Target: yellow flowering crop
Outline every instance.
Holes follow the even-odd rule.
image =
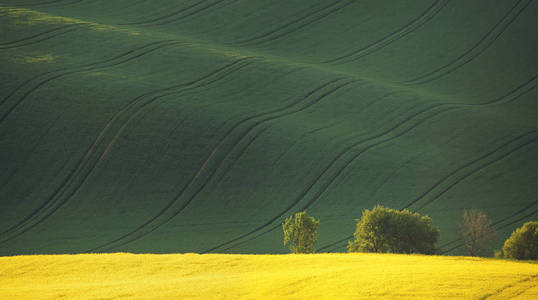
[[[120,253],[116,254],[48,255],[5,257],[0,258],[0,299],[177,299],[370,299],[374,298],[427,299],[504,299],[515,297],[522,299],[538,299],[538,264],[512,261],[464,257],[374,254],[251,255],[199,254],[139,255]]]

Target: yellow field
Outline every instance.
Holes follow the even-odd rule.
[[[116,299],[133,298],[152,299],[156,298],[189,299],[319,299],[423,298],[472,299],[499,298],[538,299],[538,264],[500,260],[459,257],[426,256],[416,255],[340,254],[292,255],[216,255],[179,254],[165,255],[137,255],[121,254],[48,255],[0,257],[0,299]]]

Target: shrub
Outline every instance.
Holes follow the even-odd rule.
[[[354,234],[355,240],[348,242],[348,252],[379,252],[404,253],[408,254],[413,253],[432,254],[436,252],[435,244],[439,237],[439,229],[432,227],[432,222],[431,218],[406,210],[400,211],[377,205],[371,210],[364,210],[361,219],[357,220],[357,226]]]
[[[459,227],[460,235],[467,249],[470,256],[485,256],[491,251],[488,251],[488,246],[491,241],[495,237],[496,233],[495,229],[491,225],[486,213],[475,209],[470,210],[463,210],[462,221]]]
[[[294,253],[314,253],[315,249],[314,247],[317,242],[318,235],[317,230],[319,226],[319,220],[315,220],[315,218],[307,215],[305,211],[296,213],[294,217],[292,216],[286,219],[282,225],[284,233],[284,245],[289,244],[289,249]]]
[[[528,221],[521,227],[515,230],[508,239],[504,242],[503,250],[505,258],[512,258],[522,260],[538,260],[538,221]]]

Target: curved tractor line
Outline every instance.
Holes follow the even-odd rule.
[[[486,167],[505,158],[514,152],[519,150],[537,141],[538,137],[517,146],[514,148],[491,161],[466,174],[440,193],[439,195],[428,203],[430,203],[458,183],[469,176]],[[466,164],[443,178],[440,182],[441,182],[452,175],[472,164],[496,153],[501,149],[526,137],[537,132],[538,130],[535,130],[519,136],[505,143],[491,152],[477,159]],[[522,213],[537,204],[538,204],[538,199],[536,201],[520,210],[491,224],[496,225]],[[349,239],[354,237],[351,235],[342,240],[332,243],[321,248],[318,250],[323,250]],[[439,247],[445,247],[461,240],[462,239],[456,239]],[[499,227],[499,229],[510,225],[528,216],[526,216],[516,221]],[[459,245],[443,253],[451,251],[462,246],[463,245]],[[410,205],[409,204],[401,209],[407,209]],[[425,194],[434,189],[435,188],[430,188]],[[433,187],[439,186],[437,182]],[[532,216],[536,211],[531,214]]]
[[[70,68],[62,68],[57,70],[49,71],[34,76],[20,84],[15,88],[6,96],[0,101],[0,106],[7,101],[15,94],[28,85],[32,83],[32,81],[36,80],[47,75],[58,75],[55,73],[69,72],[88,68],[98,66],[109,63],[122,58],[131,54],[137,51],[139,51],[151,46],[158,45],[162,44],[166,42],[170,42],[173,40],[167,40],[150,43],[145,45],[123,53],[119,55],[106,60],[82,65]]]
[[[87,153],[79,162],[76,167],[70,174],[67,179],[54,193],[44,204],[33,213],[29,216],[17,224],[9,228],[0,234],[0,236],[13,230],[15,230],[26,223],[39,211],[44,209],[47,205],[54,197],[54,196],[58,194],[63,186],[68,183],[69,179],[73,177],[75,173],[82,164],[89,156],[93,150],[97,142],[101,139],[104,132],[110,126],[111,122],[110,120],[105,128],[91,146]],[[112,121],[118,116],[116,115]],[[151,49],[154,50],[156,49]]]
[[[294,32],[304,27],[322,19],[334,13],[355,2],[356,1],[345,1],[342,5],[342,1],[336,1],[295,20],[289,22],[265,33],[246,39],[235,42],[226,43],[232,45],[258,45],[267,42],[272,41]],[[289,29],[288,28],[295,24],[299,24],[296,27]],[[316,16],[319,12],[322,15]]]
[[[496,226],[514,217],[523,213],[538,204],[538,200],[535,201],[519,210],[506,217],[504,217],[496,221],[491,224],[496,230],[502,229],[512,225],[530,217],[538,213],[538,209],[533,210],[532,212],[526,215],[504,225]],[[318,249],[318,252],[335,246],[333,249],[329,249],[328,252],[330,252],[343,247],[340,243],[347,241],[355,237],[351,235],[343,239],[333,242],[322,247]],[[440,254],[445,254],[459,248],[463,247],[465,244],[461,243],[447,250],[442,251]],[[453,244],[461,241],[461,237],[439,246],[439,248],[443,248],[449,246]]]
[[[513,153],[537,141],[538,137],[535,138],[520,145],[518,145],[514,148],[505,153],[501,154],[497,157],[492,157],[491,160],[481,164],[472,170],[466,173],[462,176],[458,178],[452,183],[438,193],[432,198],[423,203],[421,206],[416,209],[416,211],[419,211],[439,198],[444,194],[450,190],[459,183],[464,180],[470,176],[491,165],[499,162]],[[489,156],[480,160],[482,160],[499,153],[494,152],[487,155]],[[538,130],[534,131],[534,132],[538,131]]]
[[[144,106],[152,102],[157,99],[176,94],[181,93],[188,91],[197,89],[201,87],[206,86],[213,83],[218,81],[230,75],[251,64],[253,62],[248,62],[241,64],[237,64],[241,61],[248,60],[246,59],[241,59],[225,67],[228,69],[219,70],[210,74],[211,76],[215,76],[215,79],[208,80],[207,82],[203,82],[196,85],[193,83],[188,85],[192,85],[194,86],[178,90],[167,91],[154,97],[150,99],[150,101],[144,104]],[[107,147],[101,156],[99,157],[98,162],[100,162],[109,151],[117,139],[121,134],[125,128],[129,123],[135,116],[134,114],[129,116],[128,120],[121,126],[114,137],[107,146]],[[211,77],[207,76],[202,79],[205,80]],[[197,83],[201,81],[201,80],[195,82]]]
[[[240,59],[215,71],[203,77],[193,81],[162,89],[150,92],[136,98],[128,103],[109,120],[105,126],[101,131],[98,136],[90,146],[86,153],[79,162],[76,167],[71,174],[73,175],[76,170],[80,168],[82,164],[88,159],[94,150],[95,147],[100,143],[107,131],[120,116],[126,111],[143,100],[147,98],[152,96],[159,95],[159,93],[166,92],[171,90],[188,86],[193,85],[198,82],[208,77],[224,70],[246,59]],[[10,231],[8,230],[4,231],[3,233]]]
[[[197,7],[208,2],[208,0],[203,0],[181,9],[180,9],[169,14],[145,21],[124,23],[118,25],[137,25],[156,26],[163,25],[171,23],[190,17],[208,9],[227,0],[218,0],[205,6],[198,8]]]
[[[352,161],[359,157],[363,153],[371,148],[383,143],[388,142],[406,133],[426,120],[444,112],[467,106],[480,106],[497,104],[501,103],[503,104],[511,102],[519,98],[533,89],[536,85],[537,74],[521,85],[502,96],[481,104],[468,104],[446,103],[437,104],[429,107],[412,115],[381,134],[359,141],[349,146],[342,152],[338,154],[316,179],[300,196],[300,198],[304,197],[323,175],[345,154],[353,149],[353,148],[366,142],[381,138],[386,135],[390,135],[396,129],[426,112],[439,107],[448,106],[448,107],[427,117],[418,123],[404,130],[394,137],[390,137],[363,149],[358,153],[339,170],[318,192],[313,198],[308,201],[307,205],[297,211],[305,210],[317,200],[328,188]],[[268,222],[247,233],[209,249],[204,251],[203,253],[212,251],[235,242],[268,226],[279,218],[275,217]],[[260,236],[275,230],[280,225],[275,226],[253,238],[237,243],[230,247],[226,248],[226,250],[254,239]],[[294,205],[301,200],[297,199],[293,201]]]
[[[32,6],[39,6],[53,4],[64,2],[69,0],[52,0],[54,1],[41,2],[33,3],[27,4],[29,3],[20,3],[19,6],[27,7]]]
[[[514,89],[503,95],[490,101],[482,103],[474,104],[459,104],[465,106],[479,106],[496,105],[510,103],[516,100],[525,95],[534,89],[538,84],[538,75],[535,75],[525,82]],[[482,160],[493,154],[497,151],[520,138],[522,138],[527,135],[534,133],[536,131],[532,131],[525,134],[519,136],[511,140],[507,143],[502,145],[493,151],[482,156],[474,160],[470,161],[456,169],[442,178],[429,188],[422,194],[402,208],[403,209],[409,208],[412,205],[419,201],[440,185],[451,176],[473,164]]]
[[[523,148],[537,141],[538,138],[535,139],[528,141],[523,144],[519,145],[507,153],[502,154],[501,156],[492,161],[491,161],[464,175],[464,177],[459,178],[456,182],[452,184],[433,199],[426,203],[428,204],[432,202],[443,194],[459,182],[480,170],[490,165],[503,159],[508,156],[514,152]],[[520,136],[504,144],[488,154],[483,156],[486,157],[495,153],[500,149],[512,143],[516,142],[529,135],[538,131],[536,130]],[[507,217],[500,219],[491,225],[495,225],[505,221],[525,211],[538,203],[538,200],[526,207]],[[321,248],[318,250],[323,250],[340,243],[345,240],[346,241],[354,237],[351,235],[342,240],[332,243]],[[522,218],[508,224],[506,224],[498,228],[499,229],[503,228],[521,220],[536,213],[538,210]],[[462,239],[458,239],[447,243],[439,247],[445,247],[456,242],[460,241]],[[464,245],[461,244],[446,251],[442,253],[449,252]],[[419,209],[421,209],[427,204],[425,204]],[[478,161],[482,159],[482,158],[475,160]],[[408,208],[407,206],[402,209]],[[472,165],[470,163],[466,165]],[[340,249],[340,246],[336,247]]]
[[[496,230],[500,230],[513,225],[531,217],[538,213],[538,208],[530,213],[518,219],[506,224],[496,227],[495,228]],[[441,255],[446,254],[452,251],[462,247],[466,245],[463,243],[461,243],[449,249],[445,250],[440,253]]]
[[[426,10],[421,14],[404,26],[368,45],[338,57],[320,62],[321,63],[348,63],[359,59],[372,53],[380,50],[392,43],[415,31],[431,20],[435,16],[448,4],[449,0],[437,0]]]
[[[23,95],[10,106],[0,119],[0,124],[6,119],[8,115],[28,97],[32,93],[47,83],[54,80],[68,75],[106,68],[117,66],[138,58],[165,47],[168,47],[180,43],[175,41],[160,41],[162,42],[151,43],[142,47],[126,52],[113,58],[75,68],[47,72],[33,77],[20,85],[6,97],[5,97],[0,105],[2,105],[17,92],[27,85],[31,85],[34,80],[47,75],[52,75],[52,76],[37,82],[25,92],[23,91]],[[156,45],[155,47],[145,50],[147,48]]]
[[[118,24],[121,25],[141,25],[148,24],[163,20],[180,14],[186,11],[196,7],[204,3],[208,2],[208,0],[204,0],[197,2],[184,8],[182,8],[166,15],[151,19],[143,21],[125,23]]]
[[[334,6],[339,3],[339,1],[335,1],[326,6],[309,13],[308,14],[297,19],[286,23],[277,27],[276,28],[261,34],[245,39],[233,42],[226,43],[229,45],[240,45],[245,44],[252,41],[256,41],[268,36],[272,35],[273,33],[277,33],[282,30],[296,23],[298,23],[303,20],[308,18],[317,13],[325,11],[325,10]]]
[[[538,130],[534,130],[529,132],[528,132],[511,139],[508,141],[497,147],[493,150],[475,159],[470,161],[459,167],[440,179],[436,182],[419,196],[407,204],[403,209],[408,209],[419,201],[424,198],[431,193],[445,182],[453,177],[457,177],[459,172],[464,170],[472,166],[488,159],[500,151],[509,146],[518,142],[528,136],[537,132]],[[433,199],[436,199],[445,192],[441,192]],[[463,178],[459,178],[455,181],[459,182]]]
[[[237,71],[249,63],[237,66],[237,64],[247,59],[239,59],[232,63],[218,69],[196,80],[167,88],[157,90],[138,97],[126,105],[110,119],[94,141],[90,146],[86,153],[64,181],[47,200],[37,209],[31,214],[17,224],[2,233],[4,235],[9,232],[19,230],[9,238],[1,241],[0,244],[12,239],[18,236],[39,224],[55,212],[69,200],[82,185],[96,166],[103,158],[129,122],[146,106],[159,98],[210,84],[222,78],[221,73],[225,76],[231,73],[223,73],[228,69],[232,69],[232,72]],[[95,148],[100,145],[106,134],[114,123],[126,111],[134,107],[135,112],[131,112],[127,119],[122,124],[118,124],[119,128],[114,136],[108,143],[105,149],[92,166],[92,162],[87,163]],[[75,187],[63,201],[58,196],[62,196],[77,177],[82,177],[78,183],[74,183]],[[203,82],[205,79],[211,79],[211,75],[218,78]],[[38,219],[34,224],[30,224],[33,219]],[[138,107],[133,105],[141,103]],[[84,170],[85,174],[80,175]],[[49,209],[49,213],[45,212]]]
[[[434,190],[451,177],[460,171],[493,155],[506,146],[518,140],[536,132],[536,130],[534,130],[519,136],[511,140],[492,151],[481,156],[457,168],[453,171],[443,177],[419,196],[410,202],[405,206],[402,209],[408,208],[416,203],[425,197]],[[491,101],[480,104],[465,104],[465,106],[484,106],[498,104],[504,104],[512,102],[532,91],[538,84],[538,75],[535,75],[521,85],[510,91],[506,94]],[[427,203],[430,203],[442,195],[445,192],[443,192]]]
[[[150,233],[166,223],[183,211],[211,180],[219,168],[215,168],[215,160],[225,160],[240,141],[252,130],[265,122],[301,111],[309,107],[322,100],[323,98],[350,83],[341,84],[330,91],[303,105],[302,104],[317,92],[318,92],[341,79],[336,79],[328,82],[310,92],[284,107],[276,109],[249,117],[240,121],[232,126],[222,138],[198,170],[189,180],[180,192],[157,214],[130,232],[112,241],[89,250],[86,252],[92,252],[101,249],[110,250],[126,244],[138,239]],[[221,147],[236,130],[241,125],[256,118],[261,119],[252,124],[235,139],[230,148],[224,155],[223,159],[217,158],[213,159],[218,154]],[[181,204],[178,204],[178,200],[182,198],[184,194],[189,192],[189,189],[194,190],[188,199]],[[204,180],[197,180],[204,172],[207,173]],[[294,107],[302,105],[302,107],[296,108]],[[196,188],[196,184],[201,185]],[[149,225],[153,227],[148,229]]]
[[[187,14],[180,17],[175,18],[167,20],[155,24],[153,24],[157,26],[164,25],[180,21],[198,14],[201,12],[205,11],[223,2],[227,1],[236,2],[240,0],[219,0],[215,2],[208,5],[197,10]]]
[[[145,223],[126,235],[114,241],[117,242],[139,231],[151,223],[162,215],[174,205],[186,190],[192,185],[194,181],[202,172],[206,167],[219,148],[233,130],[246,121],[253,119],[256,116],[253,116],[241,121],[233,126],[224,137],[216,148],[215,148],[199,170],[189,181],[183,189],[161,212]],[[321,96],[312,102],[308,103],[303,107],[290,112],[288,112],[278,115],[274,115],[259,121],[249,128],[237,139],[230,150],[225,154],[225,160],[238,142],[254,128],[266,121],[274,119],[306,109],[320,100],[328,94],[348,84],[346,83]],[[163,222],[152,229],[148,232],[142,233],[143,235],[148,234],[167,222],[181,212],[194,198],[205,186],[211,179],[218,169],[219,168],[213,170],[209,177],[198,190],[195,191],[191,198],[187,200],[185,204]],[[299,104],[316,92],[330,84],[339,80],[340,79],[333,80],[310,92],[306,95],[293,103],[290,104],[283,108],[277,109],[267,113],[263,113],[258,115],[265,116],[269,115],[276,111],[280,112],[295,106]],[[139,236],[123,243],[112,247],[117,247],[123,245],[141,237]],[[94,251],[101,247],[100,247],[89,250],[90,251]],[[110,246],[108,249],[112,249]],[[111,244],[111,242],[106,244]]]
[[[342,239],[331,243],[321,247],[318,250],[317,248],[317,252],[325,250],[343,242],[345,242],[355,237],[352,235]],[[333,250],[328,250],[328,252],[332,251]],[[342,246],[338,246],[338,248],[340,247]]]
[[[529,286],[517,287],[526,284],[529,282],[532,282],[538,279],[538,274],[535,274],[528,277],[521,279],[516,282],[506,285],[499,289],[493,292],[487,294],[477,299],[480,300],[486,300],[492,298],[490,297],[495,297],[495,299],[499,299],[499,295],[500,295],[505,291],[508,289],[518,287],[518,290],[515,294],[510,295],[510,299],[514,299],[528,290],[538,285],[538,280],[535,285],[531,284],[527,284]]]
[[[0,43],[0,50],[16,48],[34,44],[51,39],[57,36],[64,34],[84,28],[88,28],[92,26],[91,24],[80,23],[78,24],[71,24],[54,28],[31,36],[29,37],[10,42]]]
[[[404,134],[428,119],[454,108],[442,109],[436,112],[415,124],[411,124],[411,126],[402,130],[402,131],[395,136],[391,136],[393,132],[409,122],[414,120],[425,112],[429,111],[439,106],[433,106],[413,114],[384,132],[378,134],[356,142],[347,146],[335,156],[319,175],[315,178],[313,182],[306,187],[285,211],[270,220],[270,221],[251,231],[238,237],[205,251],[205,252],[212,251],[216,249],[229,244],[247,236],[268,226],[284,214],[286,213],[310,192],[321,179],[338,162],[347,154],[356,147],[371,141],[382,140],[364,148],[343,166],[345,167],[336,171],[337,175],[332,177],[328,182],[313,198],[309,200],[307,205],[303,209],[303,210],[307,208],[317,200],[322,193],[351,162],[351,161],[359,156],[364,152],[382,143],[390,141]],[[266,233],[275,229],[273,228],[266,232]]]
[[[86,0],[53,0],[55,1],[42,2],[30,4],[23,3],[19,3],[18,2],[17,7],[47,7],[64,6],[76,4],[77,4],[82,2]]]
[[[327,253],[332,253],[337,252],[336,250],[340,249],[347,248],[346,244],[342,245],[339,245],[335,247],[334,247],[331,249],[327,250]]]
[[[216,172],[217,177],[213,181],[216,186],[220,181],[228,172],[235,164],[239,159],[256,140],[267,130],[272,127],[272,123],[263,128],[257,132],[255,132],[253,136],[237,151],[234,151],[235,147],[228,152],[230,157],[226,156],[223,158],[217,167]],[[241,147],[239,142],[235,145],[238,147]],[[250,135],[248,133],[245,138]],[[238,152],[234,154],[236,155],[231,155],[235,153],[233,152]]]
[[[271,117],[270,119],[258,121],[253,124],[245,130],[239,136],[233,144],[234,145],[227,153],[218,165],[217,170],[218,171],[222,168],[225,162],[230,161],[224,169],[220,172],[220,176],[214,180],[215,185],[219,183],[221,178],[226,174],[239,158],[247,149],[258,137],[262,132],[266,130],[273,125],[269,125],[260,132],[256,133],[254,138],[249,141],[235,156],[231,161],[227,157],[232,154],[235,148],[235,146],[239,146],[240,142],[244,138],[253,130],[259,125],[265,122],[273,120]],[[297,100],[282,108],[277,109],[264,113],[249,117],[235,124],[228,132],[225,136],[227,136],[240,125],[241,125],[248,121],[252,120],[256,118],[267,116],[274,113],[278,112],[282,112],[295,106],[301,103],[308,97],[314,93],[327,86],[343,79],[344,78],[337,78],[339,79],[332,80],[319,87],[313,91],[309,92],[306,96],[301,97]],[[220,141],[224,143],[224,139]],[[212,155],[215,153],[214,151]]]
[[[442,113],[456,109],[454,108],[444,108],[422,119],[392,136],[394,130],[405,124],[415,116],[420,115],[420,113],[416,114],[397,125],[386,131],[382,134],[359,141],[347,147],[336,156],[315,179],[292,203],[286,210],[262,225],[251,231],[203,252],[212,251],[236,241],[269,226],[287,213],[307,195],[319,182],[323,182],[322,179],[326,173],[329,177],[319,189],[308,201],[301,209],[295,211],[300,211],[305,210],[318,200],[319,198],[353,161],[372,148],[391,141],[401,136],[410,131],[424,122]],[[278,228],[281,224],[277,224],[266,231],[254,237],[230,246],[226,250],[255,239]],[[357,146],[370,141],[375,141],[375,142],[359,150],[359,152],[353,154],[352,150]],[[344,165],[332,171],[333,175],[329,173],[337,163],[344,160]],[[349,158],[342,158],[346,155],[352,153],[353,155]]]
[[[240,158],[247,150],[250,145],[264,132],[270,128],[275,124],[270,124],[263,128],[259,132],[255,133],[254,137],[245,144],[232,158],[228,159],[222,160],[218,168],[219,169],[223,167],[224,163],[228,163],[219,173],[214,181],[214,185],[218,185],[219,183]],[[314,129],[304,134],[303,137],[312,133],[331,127],[332,126],[325,126],[323,127]],[[294,144],[298,142],[300,140],[295,140]],[[298,138],[302,140],[302,137]]]
[[[306,106],[298,108],[292,111],[284,113],[278,115],[268,116],[266,118],[259,120],[253,124],[244,131],[226,154],[217,167],[216,171],[220,170],[223,165],[228,159],[229,155],[232,153],[236,146],[238,146],[240,141],[244,139],[250,132],[259,126],[267,122],[281,118],[304,110],[315,104],[321,100],[326,96],[333,93],[337,90],[351,83],[352,82],[341,84],[327,93],[316,99],[312,102],[306,104]],[[246,148],[242,150],[246,152]],[[337,80],[332,81],[336,82]]]
[[[356,142],[346,147],[343,151],[339,152],[309,186],[306,187],[302,192],[292,203],[293,204],[283,212],[269,221],[249,232],[205,251],[203,253],[215,250],[222,247],[239,240],[264,228],[270,225],[286,213],[310,192],[323,177],[326,174],[347,154],[351,152],[356,147],[371,141],[381,140],[363,148],[344,164],[343,168],[335,170],[336,174],[331,177],[323,186],[307,203],[302,209],[296,211],[304,210],[311,206],[336,179],[351,163],[355,159],[359,157],[363,153],[374,147],[392,140],[401,136],[421,124],[425,121],[447,111],[455,109],[456,108],[444,108],[423,119],[407,128],[401,127],[414,120],[424,113],[440,106],[441,105],[432,106],[413,114],[389,129],[381,133]],[[228,249],[252,240],[258,237],[274,230],[280,225],[275,226],[251,239],[235,244],[231,247],[227,248]],[[396,129],[405,128],[400,132],[394,136],[391,136]]]
[[[537,205],[538,204],[538,200],[535,200],[535,201],[524,207],[518,210],[512,214],[506,217],[504,217],[492,223],[491,226],[496,226],[506,221],[523,213],[529,209]],[[446,243],[439,246],[439,248],[444,248],[449,246],[462,240],[460,239],[462,238],[458,238]]]
[[[505,31],[518,17],[527,7],[533,0],[520,0],[495,24],[496,25],[485,34],[475,45],[455,59],[444,65],[434,70],[410,80],[402,82],[404,84],[422,84],[430,82],[440,78],[449,74],[470,62],[487,50]],[[519,6],[520,8],[516,10]]]

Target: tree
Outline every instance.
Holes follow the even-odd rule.
[[[528,221],[521,227],[515,230],[508,239],[504,242],[503,250],[505,258],[512,258],[522,260],[538,260],[538,221]]]
[[[284,246],[288,245],[289,249],[294,253],[314,253],[315,250],[314,246],[317,242],[318,235],[317,230],[319,226],[319,220],[317,220],[313,217],[307,215],[306,211],[295,213],[295,216],[289,216],[282,225],[284,236]]]
[[[417,213],[413,213],[406,209],[401,211],[377,205],[371,210],[364,210],[361,219],[357,219],[357,226],[354,234],[355,240],[348,242],[348,252],[375,252],[382,253],[386,252],[397,253],[415,253],[432,254],[436,252],[435,244],[439,237],[439,229],[432,227],[432,220],[427,216],[423,216]]]
[[[491,241],[495,237],[496,233],[495,229],[491,225],[486,213],[475,209],[469,210],[463,210],[462,222],[459,227],[460,235],[467,249],[470,256],[486,256],[491,251],[488,251],[488,246]]]

